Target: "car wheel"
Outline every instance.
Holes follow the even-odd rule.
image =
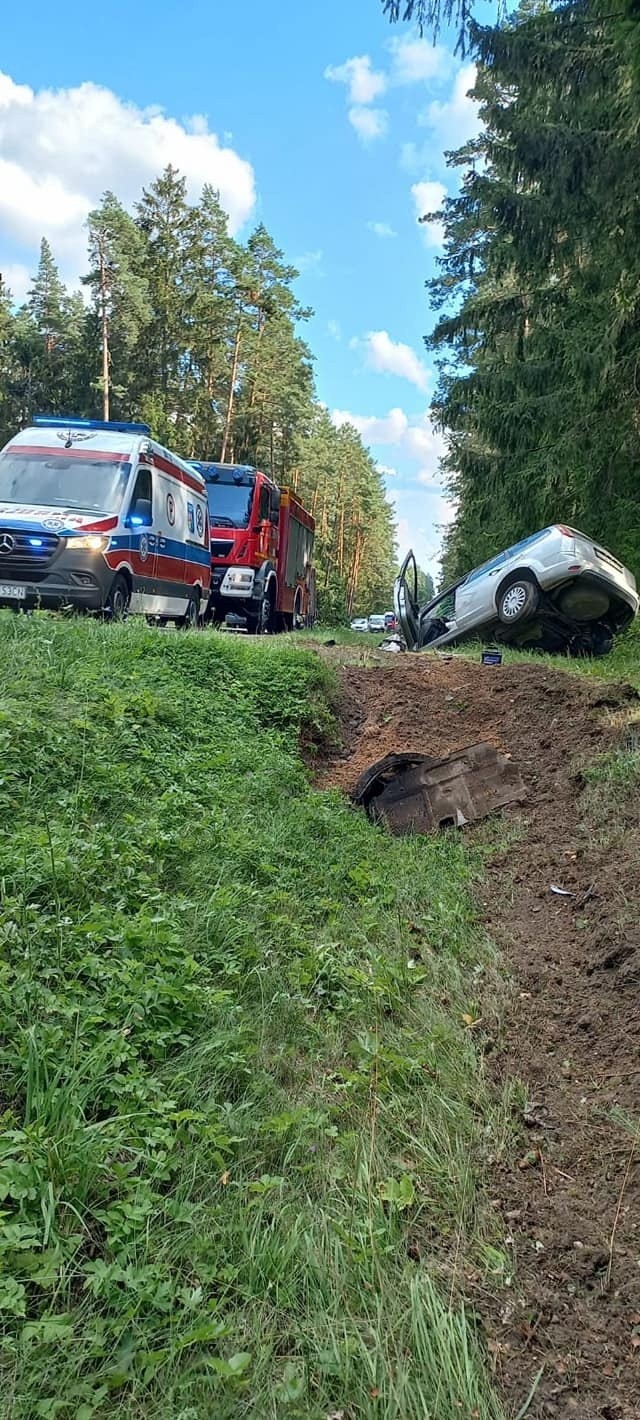
[[[570,654],[574,657],[587,657],[598,658],[608,655],[613,648],[614,638],[608,627],[596,625],[591,629],[582,633],[574,638],[570,646]]]
[[[528,578],[523,576],[517,578],[501,589],[498,598],[498,617],[502,624],[511,627],[521,623],[531,617],[536,610],[539,602],[539,594],[537,586]]]
[[[199,625],[199,598],[197,594],[191,594],[183,617],[179,618],[176,624],[182,629],[189,630],[197,630]]]
[[[103,610],[106,618],[112,621],[121,621],[125,619],[129,608],[130,600],[130,593],[128,581],[123,574],[117,573],[113,581]]]

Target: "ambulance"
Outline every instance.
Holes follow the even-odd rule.
[[[41,416],[10,440],[0,454],[0,605],[18,609],[74,607],[120,619],[131,609],[161,623],[171,620],[184,627],[197,627],[207,610],[211,576],[209,522],[206,486],[199,472],[152,439],[146,424]]]

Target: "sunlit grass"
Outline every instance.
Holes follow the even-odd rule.
[[[0,1082],[5,1110],[0,1148],[0,1296],[4,1325],[0,1412],[15,1419],[125,1417],[324,1420],[332,1413],[382,1420],[500,1420],[472,1320],[458,1296],[465,1256],[483,1256],[482,1168],[485,1149],[507,1147],[508,1124],[489,1096],[468,1023],[493,973],[492,955],[475,919],[471,893],[483,865],[457,836],[401,842],[373,827],[340,796],[312,790],[296,742],[330,733],[328,672],[317,655],[283,639],[254,644],[217,634],[162,634],[133,623],[122,627],[1,615],[0,820]]]

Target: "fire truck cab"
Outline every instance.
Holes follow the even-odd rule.
[[[234,629],[242,629],[255,634],[293,629],[312,624],[315,617],[315,583],[312,565],[314,520],[291,491],[281,489],[267,476],[252,466],[193,461],[192,466],[203,478],[206,484],[209,512],[212,573],[209,613],[211,618]]]

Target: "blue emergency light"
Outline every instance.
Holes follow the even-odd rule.
[[[230,473],[233,483],[242,484],[247,475],[253,475],[256,471],[252,465],[236,465],[220,463],[212,463],[201,461],[187,460],[188,465],[196,470],[204,477],[206,482],[214,482],[219,480],[221,474]],[[223,479],[226,484],[228,479]]]
[[[147,424],[139,422],[111,421],[105,421],[94,419],[70,418],[59,416],[37,415],[32,419],[32,425],[37,427],[71,429],[88,429],[151,436],[151,429]]]

